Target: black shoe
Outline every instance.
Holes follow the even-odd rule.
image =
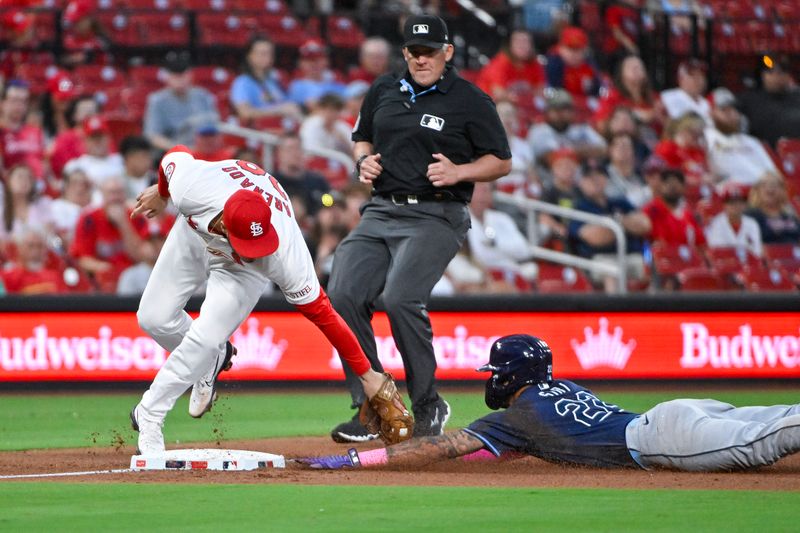
[[[356,413],[351,420],[338,425],[331,431],[331,437],[334,442],[341,443],[364,442],[376,439],[380,435],[370,433],[365,426],[360,423],[358,413]]]
[[[419,409],[414,411],[415,422],[413,436],[415,437],[434,436],[441,435],[448,420],[451,412],[449,404],[443,398],[439,397],[437,401],[431,403]]]

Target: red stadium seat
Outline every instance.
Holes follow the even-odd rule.
[[[163,84],[163,72],[161,67],[156,65],[137,65],[129,68],[128,70],[130,83],[135,86],[140,86],[155,88],[160,88]]]
[[[302,45],[314,33],[310,33],[297,18],[290,14],[283,14],[268,13],[256,15],[256,20],[260,31],[267,34],[274,43],[280,46],[296,48]]]
[[[261,29],[252,17],[241,16],[218,13],[199,13],[196,18],[200,45],[206,47],[213,48],[221,46],[228,47],[244,48],[253,34],[257,33]]]
[[[653,258],[654,269],[659,276],[666,277],[674,276],[679,272],[688,268],[698,268],[707,266],[702,256],[698,250],[692,246],[684,245],[674,246],[658,242],[653,244],[651,249]]]
[[[741,274],[743,282],[744,288],[749,291],[763,292],[768,291],[797,291],[797,287],[792,280],[789,274],[781,268],[766,268],[747,269]]]
[[[746,267],[752,270],[764,268],[764,264],[760,259],[744,249],[740,249],[733,247],[722,247],[720,248],[707,248],[707,255],[710,265],[730,288],[741,286],[742,280],[741,274]]]
[[[252,11],[265,12],[273,14],[284,14],[288,12],[288,8],[284,2],[280,0],[231,0],[234,7],[236,9],[244,11]]]
[[[141,119],[115,115],[110,115],[106,117],[108,126],[111,132],[111,136],[115,144],[118,145],[126,137],[132,135],[140,135],[142,131]]]
[[[330,45],[339,48],[358,48],[365,37],[363,33],[354,20],[347,17],[335,16],[330,16],[327,21],[327,38]]]
[[[182,8],[188,11],[224,11],[229,12],[235,8],[235,2],[232,0],[180,0],[180,4]]]
[[[536,288],[537,292],[546,294],[559,293],[583,293],[594,292],[594,288],[583,272],[575,268],[547,262],[538,262],[539,270],[536,282]]]
[[[139,47],[174,47],[178,48],[190,46],[190,24],[187,16],[182,13],[139,13],[130,16],[131,23],[138,26],[141,37]]]
[[[96,17],[106,30],[111,41],[115,46],[130,47],[138,47],[141,41],[141,37],[138,26],[130,21],[129,16],[118,12],[101,12],[96,15]]]
[[[87,92],[95,93],[95,92],[124,87],[128,85],[128,81],[125,73],[109,65],[79,65],[71,73],[72,79],[76,86]]]
[[[778,267],[794,273],[800,273],[800,244],[790,243],[776,243],[772,244],[764,244],[763,247],[765,260],[769,266]]]
[[[721,277],[714,271],[705,267],[697,267],[695,268],[688,268],[677,273],[677,278],[680,290],[689,292],[700,291],[721,291],[727,288]]]
[[[216,94],[223,90],[228,91],[235,76],[231,71],[223,67],[217,66],[198,66],[192,69],[192,74],[194,83],[203,87]]]

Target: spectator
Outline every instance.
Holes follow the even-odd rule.
[[[574,208],[580,196],[580,192],[577,185],[579,166],[578,157],[575,151],[570,148],[564,148],[550,153],[550,170],[552,174],[552,181],[544,190],[541,200],[554,205],[567,208]],[[565,249],[571,248],[568,238],[568,222],[561,218],[542,212],[539,217],[539,225],[543,231],[540,240],[544,241],[551,237],[557,239],[558,248]]]
[[[753,185],[766,173],[778,174],[779,172],[760,140],[741,132],[741,115],[735,106],[736,100],[733,94],[726,88],[717,88],[711,94],[711,115],[714,126],[705,128],[705,141],[710,169],[717,181],[734,182],[749,186]]]
[[[371,199],[371,187],[359,182],[353,182],[344,187],[341,192],[344,204],[344,209],[342,221],[349,233],[359,224],[362,206]]]
[[[497,189],[510,194],[518,194],[533,198],[541,197],[542,187],[535,169],[535,161],[531,145],[524,139],[518,136],[519,127],[517,110],[513,102],[503,101],[496,104],[496,109],[507,135],[512,155],[512,168],[510,173],[500,178],[495,182]]]
[[[65,173],[63,180],[63,189],[61,197],[53,200],[50,204],[50,210],[56,234],[61,238],[66,247],[72,242],[77,222],[82,210],[90,205],[93,191],[93,184],[83,170],[77,168],[71,172]]]
[[[101,58],[101,53],[108,48],[108,39],[105,31],[98,19],[94,17],[95,6],[91,0],[72,0],[66,6],[63,16],[63,24],[65,28],[63,39],[63,45],[66,53],[62,60],[65,65],[75,65],[93,62]]]
[[[322,96],[328,93],[334,93],[343,97],[345,86],[336,77],[335,73],[328,68],[329,63],[326,46],[318,39],[309,39],[299,49],[300,56],[297,73],[289,86],[288,95],[289,100],[310,110]]]
[[[651,9],[655,11],[661,11],[669,17],[670,28],[673,34],[689,34],[692,30],[692,16],[693,14],[700,18],[699,22],[702,24],[702,11],[700,6],[696,0],[649,0]]]
[[[543,90],[546,80],[545,70],[537,56],[533,39],[530,33],[523,29],[517,29],[512,31],[508,41],[507,47],[498,52],[481,70],[475,84],[497,101],[508,99],[515,89],[521,86],[526,94],[532,91],[539,93]]]
[[[318,211],[312,237],[314,262],[317,275],[322,285],[326,287],[331,273],[335,250],[348,233],[348,229],[344,221],[344,205],[337,192],[340,201],[336,201]]]
[[[235,154],[235,148],[225,145],[224,138],[215,121],[206,122],[198,124],[195,133],[192,152],[196,158],[208,161],[219,161],[233,158]]]
[[[678,119],[689,113],[694,113],[700,116],[708,126],[712,125],[710,114],[710,105],[704,96],[707,88],[707,80],[706,76],[707,66],[704,62],[698,59],[690,59],[680,63],[677,71],[678,87],[662,91],[660,98],[669,118],[673,120]]]
[[[767,173],[752,187],[750,194],[750,209],[745,213],[755,219],[759,226],[763,243],[769,244],[778,243],[787,243],[800,244],[800,221],[788,200],[786,184],[779,175]]]
[[[171,52],[166,57],[166,87],[148,96],[144,120],[144,133],[156,149],[165,151],[177,144],[191,145],[197,124],[204,121],[219,120],[215,97],[204,88],[193,86],[190,62],[188,56]]]
[[[561,148],[573,148],[581,159],[592,157],[603,157],[606,152],[606,142],[589,124],[576,122],[575,108],[572,96],[564,90],[554,90],[549,92],[546,97],[546,103],[545,122],[533,126],[530,130],[528,136],[528,142],[531,146],[539,164],[546,170],[546,164],[550,153]]]
[[[352,128],[340,116],[344,108],[344,100],[335,93],[326,93],[319,98],[311,114],[304,119],[299,132],[304,151],[317,148],[339,151],[351,157],[353,144],[350,139]]]
[[[98,106],[93,96],[86,95],[77,97],[69,102],[65,113],[68,129],[62,131],[57,134],[49,150],[49,160],[53,175],[57,178],[61,178],[64,167],[68,161],[79,157],[85,153],[84,135],[82,126],[89,118],[98,114]]]
[[[24,164],[17,164],[9,170],[3,184],[5,188],[3,196],[4,201],[2,223],[0,227],[0,241],[12,237],[18,236],[25,227],[42,228],[49,233],[52,229],[52,217],[50,209],[50,199],[39,195],[31,168]]]
[[[121,272],[117,285],[116,293],[121,296],[134,296],[143,294],[156,260],[161,250],[173,223],[175,222],[175,216],[165,211],[154,218],[148,219],[147,223],[149,232],[148,242],[152,247],[152,253],[143,260],[127,268]]]
[[[686,245],[700,247],[705,247],[706,240],[702,229],[694,213],[688,206],[684,198],[685,184],[685,178],[682,172],[678,169],[664,167],[658,173],[660,183],[657,196],[644,207],[643,211],[648,217],[652,226],[648,238],[654,243],[661,243],[673,246]]]
[[[637,164],[638,169],[651,154],[653,149],[659,141],[659,139],[655,132],[649,128],[641,128],[635,115],[631,109],[625,106],[619,106],[612,111],[603,131],[604,136],[607,141],[619,134],[627,134],[632,138],[634,145],[634,151]]]
[[[367,82],[360,80],[355,80],[348,84],[345,90],[344,95],[345,107],[341,118],[352,128],[355,126],[365,96],[370,86]]]
[[[506,294],[518,292],[517,288],[503,277],[497,278],[493,276],[475,260],[471,251],[468,238],[466,239],[461,248],[449,263],[443,276],[443,281],[434,288],[434,295],[471,294]],[[442,289],[449,286],[449,290]]]
[[[600,99],[600,105],[595,116],[598,130],[602,131],[606,128],[606,124],[614,110],[622,106],[629,108],[633,113],[639,125],[650,128],[655,132],[660,132],[662,120],[660,105],[657,95],[653,89],[643,62],[638,56],[628,56],[618,63],[614,79],[614,85],[605,98]]]
[[[69,109],[70,103],[76,95],[75,85],[65,72],[58,72],[48,79],[46,91],[41,95],[40,106],[43,128],[45,135],[49,138],[53,138],[58,134],[70,128],[67,116]]]
[[[20,80],[11,80],[3,87],[2,98],[0,105],[0,171],[5,171],[19,164],[25,164],[30,168],[37,180],[43,180],[45,176],[44,158],[45,150],[45,143],[43,131],[40,127],[27,122],[30,100],[30,88],[26,83]]]
[[[709,247],[716,248],[734,247],[741,252],[748,252],[758,257],[762,257],[762,239],[760,229],[756,220],[744,213],[747,207],[747,200],[744,187],[736,184],[729,184],[724,190],[722,194],[724,205],[723,211],[714,217],[706,228],[705,232]]]
[[[35,15],[16,9],[9,9],[0,14],[0,32],[4,37],[5,48],[0,52],[0,86],[4,85],[6,80],[14,79],[17,66],[34,62],[35,55],[34,51],[38,46],[33,24]]]
[[[131,210],[125,206],[125,184],[121,177],[113,177],[104,181],[100,186],[102,197],[102,203],[99,207],[84,211],[77,222],[75,236],[69,251],[83,271],[91,277],[103,292],[115,292],[118,278],[122,271],[137,262],[152,260],[154,253],[152,246],[147,240],[149,236],[147,222],[141,216],[131,221],[130,214]]]
[[[538,270],[530,255],[528,241],[520,231],[512,218],[506,213],[493,209],[491,183],[478,182],[475,187],[469,207],[471,222],[471,230],[466,234],[473,259],[486,270],[496,272],[504,279],[512,283],[518,275],[526,284],[531,284],[535,281]]]
[[[611,138],[609,145],[609,161],[606,168],[609,179],[608,187],[606,191],[607,196],[612,197],[623,196],[635,207],[639,209],[652,198],[651,191],[637,171],[633,140],[631,136],[626,134],[618,134]]]
[[[712,185],[715,180],[709,169],[704,144],[704,122],[700,116],[693,114],[688,114],[678,119],[670,122],[665,129],[665,138],[656,146],[654,153],[663,159],[669,166],[681,169],[686,177],[687,184],[695,188],[705,185]]]
[[[618,3],[614,3],[606,7],[604,16],[605,22],[606,35],[603,45],[603,51],[610,67],[616,65],[618,60],[628,54],[639,55],[638,43],[641,23],[638,9],[640,4],[640,0],[622,0]]]
[[[588,60],[589,48],[589,41],[588,36],[583,29],[573,26],[568,26],[562,29],[559,40],[554,52],[548,54],[546,70],[547,82],[550,87],[564,89],[574,97],[582,100],[590,96],[594,97],[598,96],[601,85],[601,79],[598,69]]]
[[[58,270],[48,267],[47,262],[48,251],[46,234],[39,228],[25,228],[16,237],[16,246],[17,256],[15,262],[8,268],[0,273],[6,291],[10,294],[53,294],[66,291],[63,274]]]
[[[800,138],[800,92],[791,76],[791,67],[788,57],[768,54],[759,57],[760,87],[744,93],[739,99],[740,110],[748,118],[750,133],[774,147],[780,137]]]
[[[291,133],[285,133],[281,137],[276,150],[277,165],[274,175],[290,197],[301,197],[307,208],[310,215],[315,216],[323,205],[323,196],[330,191],[330,186],[323,176],[307,170],[304,165],[304,154],[299,136]]]
[[[65,166],[67,173],[77,169],[82,169],[97,188],[104,182],[111,177],[118,177],[124,174],[125,168],[122,156],[118,153],[112,151],[111,132],[105,119],[100,116],[91,116],[83,124],[83,130],[86,153],[68,162]]]
[[[582,196],[575,207],[579,210],[615,218],[622,226],[626,235],[626,245],[625,266],[628,280],[642,280],[645,276],[643,253],[643,237],[649,234],[651,230],[650,220],[645,214],[637,210],[624,198],[610,198],[606,196],[607,176],[601,166],[594,166],[583,171],[579,184]],[[578,221],[571,221],[569,228],[570,237],[577,243],[577,250],[579,254],[593,261],[609,265],[617,265],[616,240],[613,232],[604,226]],[[594,282],[602,285],[606,293],[614,293],[619,289],[616,276],[593,271],[589,274]]]
[[[390,54],[390,46],[388,41],[381,37],[370,37],[361,43],[359,54],[359,62],[358,66],[351,68],[348,74],[348,78],[350,82],[359,80],[365,82],[369,85],[373,83],[378,77],[389,72]]]
[[[127,200],[135,200],[144,189],[153,183],[156,177],[153,170],[152,146],[145,136],[133,135],[122,138],[119,148],[123,161],[124,170],[122,176],[125,182]]]
[[[245,51],[245,59],[242,69],[242,73],[234,79],[230,92],[230,100],[237,115],[244,124],[265,117],[283,117],[299,123],[302,118],[302,112],[298,105],[287,100],[282,81],[278,72],[274,69],[275,49],[274,43],[264,36],[256,36],[251,39]]]

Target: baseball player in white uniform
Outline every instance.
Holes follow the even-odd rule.
[[[391,377],[374,371],[349,328],[333,309],[315,274],[313,262],[291,208],[289,199],[275,178],[253,163],[241,160],[211,162],[195,159],[185,146],[175,146],[160,161],[158,183],[142,192],[132,215],[154,216],[163,211],[170,197],[181,215],[168,236],[142,296],[137,316],[140,327],[171,353],[140,402],[131,412],[132,427],[139,431],[138,443],[139,453],[158,453],[165,449],[162,431],[163,421],[179,397],[189,386],[193,386],[189,413],[198,418],[210,409],[216,396],[215,387],[218,374],[229,365],[235,351],[227,340],[253,309],[269,280],[275,282],[289,301],[318,327],[362,380],[369,396],[374,396]],[[183,309],[190,296],[207,280],[206,296],[197,319],[193,320]]]

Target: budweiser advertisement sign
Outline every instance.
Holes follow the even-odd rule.
[[[486,379],[473,369],[486,362],[493,341],[503,335],[526,332],[546,339],[554,351],[554,375],[566,378],[636,379],[681,378],[800,378],[800,315],[787,312],[764,313],[532,312],[439,312],[430,314],[435,334],[433,341],[439,379]],[[0,319],[0,381],[79,380],[151,380],[169,354],[138,328],[135,313],[52,313],[6,313]],[[341,360],[321,333],[297,312],[261,312],[252,314],[231,337],[239,351],[232,371],[222,375],[226,380],[329,380],[342,378]],[[377,314],[374,321],[377,351],[385,369],[403,377],[402,359],[391,335],[386,315]]]

